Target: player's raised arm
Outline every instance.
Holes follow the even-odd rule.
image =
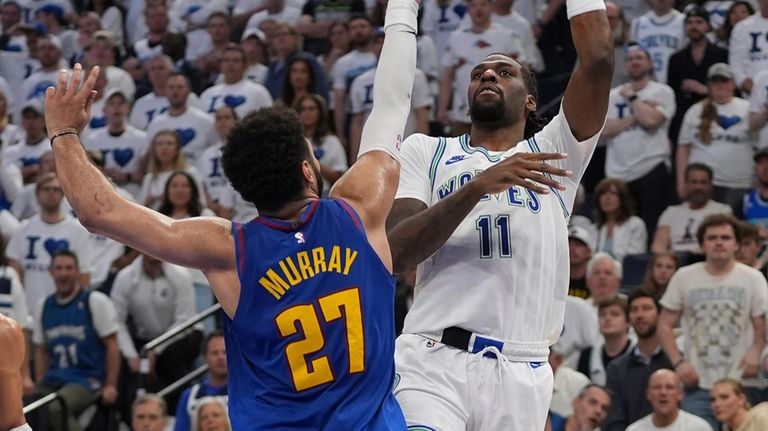
[[[613,72],[613,64],[614,56],[612,36],[606,14],[604,0],[567,0],[566,4],[573,40],[578,56],[578,60],[565,92],[562,108],[574,136],[580,141],[592,137],[602,128],[606,116]]]
[[[223,219],[190,219],[177,221],[144,207],[131,203],[119,195],[107,179],[90,161],[79,139],[79,134],[89,119],[95,84],[99,71],[98,67],[94,67],[80,87],[83,75],[82,67],[78,63],[74,68],[70,84],[67,71],[61,71],[56,88],[48,88],[45,98],[46,125],[55,156],[58,178],[69,202],[83,225],[93,232],[104,235],[163,260],[178,264],[203,270],[224,270],[235,267],[234,246],[230,231],[230,223]]]
[[[373,109],[363,129],[358,160],[351,168],[335,185],[331,192],[331,197],[344,199],[357,210],[366,228],[370,240],[381,256],[388,255],[388,247],[384,251],[379,245],[387,246],[384,225],[398,187],[399,175],[399,149],[410,108],[410,95],[414,81],[416,61],[416,41],[418,2],[414,0],[389,0],[385,21],[385,38],[374,80]]]

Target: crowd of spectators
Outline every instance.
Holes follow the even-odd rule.
[[[160,390],[205,361],[210,375],[192,388],[163,399],[149,394],[135,399],[140,347],[214,303],[203,274],[159,261],[81,228],[63,195],[45,129],[43,98],[63,67],[101,67],[91,120],[80,136],[91,157],[124,197],[176,219],[213,215],[237,221],[251,220],[258,212],[229,185],[218,159],[236,120],[263,106],[283,105],[296,111],[320,163],[324,195],[355,160],[364,122],[371,110],[373,77],[382,43],[385,0],[3,0],[0,5],[0,311],[25,325],[33,347],[23,373],[24,393],[31,398],[56,390],[69,403],[69,431],[85,426],[92,403],[113,407],[136,430],[226,430],[226,363],[222,336],[210,327],[195,326],[149,356],[150,391]],[[549,357],[556,377],[551,413],[552,429],[699,429],[764,430],[766,408],[745,409],[768,400],[765,313],[768,302],[768,254],[763,249],[768,236],[768,0],[616,0],[605,2],[615,44],[615,72],[604,134],[586,173],[570,230],[571,279],[564,332]],[[463,134],[469,129],[466,90],[472,66],[490,53],[508,53],[535,73],[538,80],[540,117],[554,115],[576,58],[562,0],[422,0],[417,69],[406,133]],[[397,294],[398,320],[408,311],[414,273],[402,277]],[[62,422],[55,408],[48,417],[54,427]]]

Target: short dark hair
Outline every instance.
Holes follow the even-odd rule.
[[[760,243],[760,236],[758,227],[746,221],[740,221],[740,227],[741,235],[740,244],[748,240],[754,240]]]
[[[247,58],[246,54],[243,48],[238,45],[229,45],[222,50],[222,57],[225,53],[230,52],[237,52],[241,55],[243,63],[244,62],[246,62]]]
[[[197,183],[192,175],[184,171],[174,171],[168,179],[165,184],[162,202],[158,210],[160,213],[168,216],[172,215],[174,209],[173,204],[170,200],[169,193],[171,181],[178,176],[182,176],[186,178],[190,187],[190,201],[187,206],[187,211],[190,217],[197,217],[201,215],[203,207],[200,201],[200,193]]]
[[[208,347],[211,340],[218,337],[224,337],[224,333],[222,331],[218,330],[213,330],[213,331],[209,333],[204,337],[202,345],[202,355],[205,356],[208,352]]]
[[[688,180],[689,174],[693,171],[701,171],[707,173],[711,183],[713,176],[713,172],[712,168],[705,164],[696,162],[697,163],[691,163],[686,167],[685,172],[685,177],[684,175],[685,180]]]
[[[596,186],[594,192],[597,201],[595,205],[594,215],[594,219],[598,227],[602,227],[607,221],[607,216],[600,207],[599,200],[602,195],[610,191],[610,187],[615,187],[619,199],[618,222],[622,223],[635,214],[634,204],[634,200],[630,191],[626,183],[620,179],[612,178],[603,178]]]
[[[286,203],[296,199],[303,193],[305,180],[301,172],[301,164],[306,160],[311,160],[311,155],[303,134],[303,128],[296,112],[286,107],[278,106],[262,108],[249,114],[237,122],[230,132],[226,144],[222,150],[222,165],[226,176],[244,199],[252,203],[260,210],[275,210],[280,208]]]
[[[700,224],[697,231],[697,238],[699,245],[703,245],[705,233],[707,229],[714,226],[729,225],[732,227],[735,237],[737,243],[741,243],[741,235],[740,222],[730,214],[715,214],[707,217]]]
[[[374,22],[373,21],[368,15],[361,13],[356,13],[351,16],[347,21],[347,23],[350,23],[356,20],[357,20],[361,19],[367,21],[369,25],[374,26]]]
[[[610,307],[614,306],[618,306],[622,311],[627,321],[629,317],[628,314],[628,310],[629,308],[627,299],[619,295],[615,295],[611,297],[603,300],[598,303],[598,313],[603,310]]]
[[[628,307],[631,310],[632,303],[636,300],[643,298],[650,298],[653,302],[659,312],[661,307],[657,296],[658,295],[645,288],[641,287],[633,290],[630,294],[627,301]]]
[[[75,262],[75,266],[79,268],[79,260],[77,255],[72,251],[68,249],[64,249],[56,251],[51,255],[51,265],[53,264],[54,260],[60,257],[67,257],[72,258]]]
[[[183,78],[187,85],[187,86],[191,88],[191,83],[189,78],[186,74],[179,72],[173,72],[168,75],[166,81],[174,77],[179,77]]]

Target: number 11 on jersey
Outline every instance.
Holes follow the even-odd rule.
[[[479,217],[476,221],[476,228],[479,232],[480,240],[480,257],[483,259],[489,259],[494,257],[493,252],[493,243],[494,243],[492,230],[494,226],[498,240],[498,252],[500,257],[507,258],[512,256],[511,249],[510,220],[508,214],[501,214],[495,218],[492,225],[492,219],[490,215],[484,215]]]

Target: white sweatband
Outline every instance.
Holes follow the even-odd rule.
[[[419,6],[415,0],[390,0],[388,3],[385,18],[384,26],[385,30],[394,25],[399,24],[405,25],[410,31],[417,32],[417,17]]]
[[[604,0],[566,0],[567,16],[569,20],[578,15],[597,10],[605,10],[605,5]]]
[[[359,156],[371,151],[384,151],[398,161],[400,148],[407,119],[411,109],[411,93],[413,86],[416,64],[416,19],[418,8],[415,0],[389,0],[385,20],[385,38],[374,78],[373,97],[373,108],[363,128],[360,145]]]
[[[14,428],[8,431],[32,431],[32,428],[27,424],[25,424],[18,427]]]

